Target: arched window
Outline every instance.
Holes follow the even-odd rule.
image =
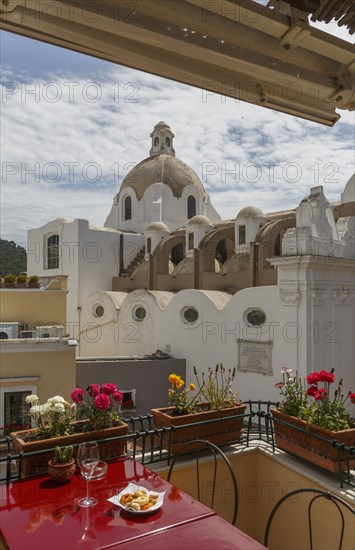
[[[131,220],[132,218],[132,203],[130,195],[125,198],[124,205],[124,220]]]
[[[47,240],[47,269],[55,269],[59,268],[59,237],[58,233],[53,235],[49,236]]]
[[[227,244],[226,239],[223,239],[219,241],[216,248],[216,258],[222,265],[227,259]]]
[[[171,249],[171,260],[174,265],[176,265],[182,261],[184,257],[183,249],[183,245],[181,243],[176,245]]]
[[[190,219],[196,215],[196,200],[194,196],[190,195],[188,198],[187,205],[187,218]]]

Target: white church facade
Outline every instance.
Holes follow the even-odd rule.
[[[43,279],[64,275],[68,277],[67,330],[78,342],[78,354],[82,357],[108,357],[149,355],[158,349],[175,357],[186,359],[187,379],[192,382],[194,365],[200,372],[221,361],[227,368],[237,365],[236,390],[243,399],[277,399],[278,394],[273,385],[280,380],[280,368],[286,364],[303,375],[314,370],[335,368],[336,379],[344,378],[344,388],[355,389],[354,348],[355,243],[354,176],[347,183],[338,203],[330,205],[321,186],[313,188],[299,205],[283,212],[265,213],[256,206],[247,206],[241,209],[234,220],[222,220],[214,208],[197,174],[175,156],[173,144],[174,134],[166,123],[160,122],[153,128],[150,155],[131,170],[122,183],[103,227],[92,227],[87,220],[59,218],[28,232],[28,272],[37,273]]]

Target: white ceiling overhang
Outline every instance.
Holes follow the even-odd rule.
[[[306,13],[293,8],[291,17],[251,1],[233,0],[106,0],[99,1],[75,0],[30,1],[3,0],[0,4],[0,28],[9,31],[201,88],[201,101],[206,100],[209,93],[217,93],[331,126],[341,117],[335,109],[353,110],[355,106],[354,78],[355,68],[353,48],[351,44],[309,26]]]

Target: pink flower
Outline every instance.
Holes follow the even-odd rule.
[[[281,370],[281,373],[290,374],[292,373],[292,369],[287,366],[283,366]]]
[[[99,384],[92,384],[87,388],[88,394],[92,397],[93,397],[99,394],[100,394],[101,388]]]
[[[314,396],[318,391],[318,389],[316,385],[313,385],[309,387],[307,391],[307,395],[310,396]]]
[[[101,389],[102,393],[107,394],[105,395],[110,395],[117,391],[117,388],[115,384],[113,383],[105,383],[107,384],[103,384]]]
[[[351,403],[355,404],[355,391],[354,393],[350,393],[349,395],[350,401],[351,399]]]
[[[82,389],[80,388],[75,388],[70,395],[71,398],[73,402],[77,404],[81,401],[83,400],[84,393]]]
[[[113,400],[118,402],[122,402],[123,398],[123,396],[122,392],[116,390],[113,394],[112,396]]]
[[[325,382],[332,383],[334,382],[334,374],[331,372],[327,372],[323,370],[322,370],[319,372],[320,380]]]
[[[105,410],[110,407],[110,402],[109,398],[105,393],[104,395],[103,393],[96,396],[94,402],[96,408],[100,410]]]
[[[307,383],[310,384],[316,384],[322,380],[320,375],[318,372],[314,372],[312,373],[306,377]]]
[[[282,389],[285,385],[285,383],[281,382],[279,382],[275,384],[275,387],[279,389]]]

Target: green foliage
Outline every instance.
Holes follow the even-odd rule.
[[[282,368],[283,381],[275,384],[284,398],[283,402],[279,405],[279,409],[286,414],[296,417],[307,422],[332,431],[344,430],[350,428],[352,424],[352,419],[347,409],[351,402],[355,403],[355,393],[348,392],[347,395],[343,393],[342,383],[341,379],[336,389],[331,396],[331,385],[334,381],[333,369],[329,372],[323,370],[319,372],[313,372],[304,379],[300,377],[292,375],[292,370],[287,367]],[[307,383],[310,387],[307,390]]]
[[[12,273],[8,273],[4,278],[4,282],[8,284],[13,283],[16,281],[16,277]]]
[[[27,276],[23,274],[19,274],[16,279],[16,282],[20,284],[24,284],[27,283]]]
[[[55,462],[58,463],[66,463],[70,461],[73,456],[74,449],[73,446],[62,447],[56,446],[55,449]]]
[[[8,241],[0,238],[0,275],[3,276],[7,273],[13,273],[17,275],[26,271],[26,262],[27,264],[26,256],[26,252],[25,248],[17,244],[13,241]]]
[[[28,283],[30,284],[34,284],[39,282],[39,277],[37,275],[33,275],[29,277]]]
[[[221,362],[221,364],[216,365],[215,369],[209,368],[207,377],[203,371],[202,376],[202,382],[200,382],[195,366],[194,369],[194,373],[201,393],[203,397],[209,404],[211,410],[219,410],[223,408],[233,407],[238,401],[235,394],[232,390],[232,384],[235,377],[235,369],[226,371]]]

